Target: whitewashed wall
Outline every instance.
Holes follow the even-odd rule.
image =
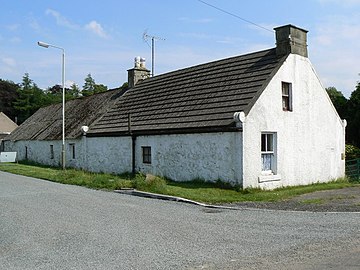
[[[232,132],[230,133],[214,133],[173,135],[149,136],[138,137],[136,141],[136,158],[137,170],[146,173],[151,173],[156,175],[165,176],[176,181],[183,181],[192,180],[198,178],[210,181],[220,180],[237,184],[242,182],[242,132]],[[152,164],[146,164],[142,163],[142,146],[151,146],[152,152]]]
[[[89,138],[84,138],[83,141],[84,149],[84,153],[83,168],[86,170],[96,172],[120,173],[127,172],[132,172],[132,157],[131,153],[132,149],[132,142],[130,137],[91,137]]]
[[[322,182],[344,176],[345,162],[341,158],[341,154],[345,152],[344,127],[325,90],[321,84],[308,58],[295,55],[290,55],[251,110],[247,116],[244,125],[244,187],[251,187],[274,188],[280,186],[307,184],[315,182]],[[261,132],[277,132],[277,177],[268,177],[268,182],[259,183],[259,177],[261,173]],[[292,83],[293,103],[293,112],[286,112],[282,111],[282,94],[281,81]]]
[[[71,167],[96,172],[120,173],[127,172],[131,172],[132,168],[131,164],[131,138],[127,137],[115,137],[93,138],[87,138],[83,136],[79,139],[66,140],[66,167]],[[61,155],[62,141],[15,141],[17,142],[5,141],[5,151],[17,151],[18,160],[24,160],[25,156],[26,146],[28,152],[27,156],[29,160],[46,165],[55,166],[61,166]],[[70,148],[70,144],[75,144],[75,158],[73,158]],[[50,145],[53,145],[54,153],[54,158],[51,159]]]
[[[10,141],[4,141],[5,151],[12,151],[17,152],[17,156],[18,160],[24,160],[26,157],[26,146],[27,148],[27,156],[28,160],[32,161],[46,165],[55,166],[60,166],[61,162],[62,141],[18,141],[14,142]],[[75,143],[77,147],[81,147],[81,140],[72,140],[70,141],[66,141],[67,161],[67,166],[74,165],[74,161],[69,160],[69,150],[68,143]],[[50,145],[53,145],[54,153],[54,157],[52,160],[51,156]]]

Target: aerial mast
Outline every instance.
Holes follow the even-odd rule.
[[[148,43],[148,40],[151,39],[151,60],[152,58],[151,66],[152,64],[151,76],[154,76],[155,56],[155,41],[158,40],[164,40],[166,39],[156,36],[148,35],[146,30],[143,34],[143,40],[150,46]]]

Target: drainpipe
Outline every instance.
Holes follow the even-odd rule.
[[[235,153],[235,162],[234,166],[236,171],[236,178],[237,182],[240,186],[244,187],[244,176],[245,170],[244,166],[245,152],[244,154],[245,146],[244,129],[246,117],[245,113],[242,111],[240,112],[235,112],[233,116],[233,118],[236,124],[237,129],[238,127],[238,132],[236,136],[234,149]]]
[[[131,125],[131,115],[129,112],[128,117],[128,132],[130,137],[131,135],[132,145],[132,154],[131,152],[132,160],[132,174],[135,174],[136,172],[136,134],[135,136],[132,132]]]
[[[83,162],[82,160],[83,164],[79,166],[81,168],[88,171],[89,169],[88,165],[87,164],[87,133],[89,129],[89,127],[87,126],[82,126],[81,129],[83,137],[82,136],[83,142],[82,148]]]

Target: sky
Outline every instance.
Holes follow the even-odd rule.
[[[274,0],[203,0],[214,8],[198,0],[139,0],[135,1],[123,0],[75,0],[71,1],[55,0],[50,1],[40,0],[0,0],[1,7],[0,26],[0,78],[20,84],[25,73],[43,90],[61,82],[61,50],[54,48],[44,48],[37,45],[38,40],[63,48],[65,52],[65,78],[67,86],[75,83],[82,87],[86,76],[90,73],[96,83],[106,85],[109,89],[121,86],[127,79],[127,70],[134,66],[134,57],[139,56],[146,58],[147,69],[151,69],[151,39],[144,40],[144,35],[159,37],[155,42],[155,52],[154,71],[156,75],[207,62],[275,47],[274,27],[290,24],[308,30],[308,47],[309,57],[324,87],[334,86],[348,98],[360,79],[360,0],[304,0],[300,1]]]

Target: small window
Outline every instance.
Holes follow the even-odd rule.
[[[70,151],[70,155],[71,159],[75,159],[76,158],[75,151],[75,144],[71,143],[70,145],[69,143]]]
[[[28,148],[29,147],[25,146],[25,159],[28,159]]]
[[[292,87],[291,83],[282,82],[282,106],[284,111],[292,111]]]
[[[144,147],[146,146],[142,147],[142,151],[143,163],[147,164],[151,164],[151,147],[148,146]]]
[[[265,133],[261,134],[261,153],[262,167],[262,171],[268,173],[275,173],[275,164],[276,166],[275,159],[275,148],[274,143],[275,145],[274,136],[275,138],[274,133]]]
[[[50,145],[50,159],[54,159],[54,146],[52,145]]]

